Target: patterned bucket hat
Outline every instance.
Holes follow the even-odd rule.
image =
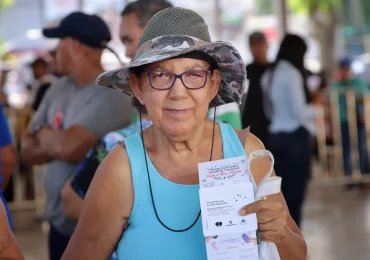
[[[230,43],[219,41],[212,42],[209,34],[208,27],[202,17],[194,11],[187,9],[175,7],[176,8],[168,8],[159,12],[150,19],[145,28],[142,36],[139,41],[139,47],[135,59],[129,64],[118,69],[101,74],[97,79],[97,84],[102,86],[113,87],[133,97],[133,93],[129,85],[130,69],[141,66],[164,60],[195,51],[200,51],[205,53],[212,57],[217,63],[221,74],[221,83],[219,91],[211,105],[220,105],[235,102],[240,104],[244,92],[246,76],[246,70],[242,59],[239,53]]]

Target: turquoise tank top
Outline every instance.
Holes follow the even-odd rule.
[[[151,199],[143,150],[141,137],[138,133],[124,139],[131,167],[134,192],[134,203],[131,215],[128,221],[128,228],[123,234],[117,246],[116,253],[119,259],[125,260],[206,260],[207,258],[201,218],[190,230],[183,232],[172,232],[163,227],[156,218]],[[196,218],[200,210],[199,193],[199,185],[184,185],[174,183],[166,179],[159,174],[150,160],[148,155],[148,164],[152,187],[153,195],[157,211],[160,218],[164,224],[173,229],[184,229],[190,226]],[[219,123],[222,139],[224,159],[246,155],[237,135],[231,126],[228,124]],[[250,176],[251,182],[254,183],[253,177]]]

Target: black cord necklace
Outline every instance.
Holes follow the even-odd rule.
[[[144,138],[142,125],[141,106],[140,109],[139,114],[140,124],[141,136],[142,140],[144,155],[146,166],[148,180],[152,204],[157,219],[164,228],[173,232],[184,232],[189,230],[196,224],[199,219],[201,215],[201,210],[199,210],[199,212],[196,218],[192,224],[188,227],[184,229],[173,229],[169,227],[165,224],[163,222],[160,218],[157,211],[155,204],[153,195],[151,182],[148,165],[147,156],[145,148]],[[213,129],[212,136],[212,141],[210,157],[210,161],[212,161],[213,150],[214,144],[215,127],[216,115],[216,107],[214,107]]]

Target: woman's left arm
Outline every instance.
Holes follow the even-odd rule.
[[[241,215],[257,214],[258,226],[259,231],[258,236],[261,240],[275,243],[277,247],[282,260],[303,260],[307,259],[307,245],[298,227],[290,215],[288,208],[283,195],[281,192],[274,195],[268,196],[266,200],[257,201],[241,209]],[[250,169],[257,186],[267,173],[271,165],[269,158],[265,157],[255,159],[252,164]],[[247,154],[248,155],[257,150],[264,150],[265,148],[261,141],[251,133],[249,133],[246,139],[244,147]],[[239,132],[239,136],[243,135],[243,131],[248,131],[247,129]]]

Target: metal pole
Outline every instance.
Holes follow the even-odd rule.
[[[287,17],[288,19],[287,5],[286,0],[281,0],[281,12],[282,16],[281,23],[282,34],[285,35],[287,32]]]
[[[284,36],[287,32],[287,15],[288,17],[287,5],[286,0],[280,0],[278,1],[273,1],[276,14],[277,14],[278,21],[278,25],[279,37],[281,38],[285,37]]]
[[[78,9],[79,11],[83,11],[84,1],[85,0],[77,0],[78,2]]]
[[[221,23],[222,15],[222,10],[220,0],[215,0],[215,31],[217,40],[221,40],[222,36],[222,27]]]
[[[44,0],[39,0],[39,4],[40,20],[40,27],[41,29],[44,25],[45,19],[45,9]]]

